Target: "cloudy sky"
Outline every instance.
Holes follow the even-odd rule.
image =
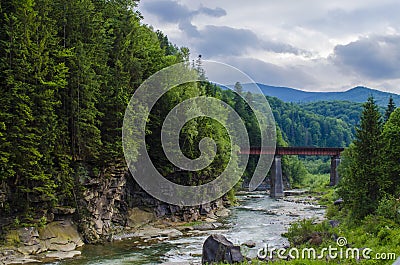
[[[138,9],[144,17],[143,22],[163,31],[173,43],[190,48],[193,58],[200,54],[205,59],[220,61],[237,67],[257,82],[272,85],[293,87],[310,91],[343,91],[355,86],[360,85],[400,94],[400,0],[337,0],[333,1],[311,0],[250,0],[246,1],[232,0],[197,1],[189,0],[141,0]]]

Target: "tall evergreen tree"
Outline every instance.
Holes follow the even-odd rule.
[[[167,43],[160,44],[158,35],[145,25],[141,25],[139,16],[129,8],[134,5],[134,1],[119,2],[115,1],[110,2],[106,1],[102,12],[106,27],[105,36],[109,41],[108,54],[108,71],[107,82],[103,84],[99,101],[98,108],[102,114],[99,119],[101,123],[99,127],[101,131],[101,140],[103,145],[100,160],[108,164],[117,161],[123,161],[121,132],[123,117],[127,105],[136,88],[147,78],[156,71],[164,67],[179,61],[176,54],[172,55],[163,50],[164,45],[170,44],[165,36],[161,39]]]
[[[240,95],[243,93],[243,88],[240,82],[236,82],[234,86],[234,91]]]
[[[342,179],[340,184],[339,193],[345,201],[347,206],[351,211],[354,217],[358,219],[374,212],[376,208],[381,195],[379,191],[379,168],[375,165],[380,162],[380,154],[381,142],[380,140],[382,128],[381,116],[377,106],[371,96],[364,105],[360,125],[356,130],[356,138],[353,144],[346,153],[344,157],[344,162],[342,166]]]
[[[88,0],[80,1],[76,0],[64,2],[63,10],[65,21],[65,25],[63,29],[63,42],[66,48],[70,48],[74,53],[65,61],[69,69],[68,88],[62,96],[66,107],[66,116],[69,122],[70,142],[71,151],[73,160],[92,160],[97,159],[101,145],[101,140],[99,127],[99,116],[101,116],[97,106],[101,85],[104,80],[104,69],[106,61],[105,50],[103,44],[105,40],[104,38],[101,21],[101,13],[96,12],[96,8],[92,1]]]
[[[387,108],[386,109],[384,117],[384,122],[386,123],[389,119],[391,114],[396,108],[394,101],[392,96],[390,96]]]
[[[400,195],[400,160],[399,162],[400,154],[400,108],[397,108],[391,115],[384,127],[382,135],[382,149],[380,161],[381,166],[380,177],[380,190],[385,193],[395,196],[397,199]]]

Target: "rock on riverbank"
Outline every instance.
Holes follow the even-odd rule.
[[[69,220],[51,222],[43,228],[29,227],[21,228],[17,230],[13,230],[8,233],[6,237],[7,245],[0,249],[0,264],[21,264],[35,262],[44,258],[52,259],[56,260],[60,259],[69,258],[80,254],[80,251],[76,251],[75,249],[80,247],[84,244],[80,236],[74,223]]]

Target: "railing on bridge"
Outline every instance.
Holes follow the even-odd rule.
[[[264,154],[287,155],[299,155],[322,156],[340,156],[340,153],[344,151],[344,148],[332,147],[278,147],[274,148],[270,147],[266,147],[262,148],[258,147],[250,147],[250,149],[243,148],[240,150],[240,154],[250,154],[255,155]]]

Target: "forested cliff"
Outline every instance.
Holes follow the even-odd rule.
[[[0,30],[0,67],[1,71],[0,82],[1,89],[0,106],[0,178],[2,189],[1,213],[7,215],[29,215],[58,205],[74,205],[79,187],[78,182],[81,164],[90,165],[88,174],[94,176],[107,175],[107,168],[122,162],[121,129],[124,112],[131,96],[142,81],[161,68],[187,59],[188,53],[186,48],[179,49],[170,44],[164,35],[141,23],[141,14],[135,11],[135,1],[49,1],[45,0],[17,1],[1,1]]]

